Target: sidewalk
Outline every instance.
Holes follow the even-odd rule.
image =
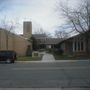
[[[85,62],[90,63],[90,60],[47,60],[49,59],[45,60],[42,59],[41,61],[15,61],[15,63],[48,63],[46,62],[50,63],[48,62],[53,63],[69,63],[74,62],[72,63],[76,62],[80,62],[85,63]]]
[[[66,63],[69,62],[67,63],[72,62],[84,62],[82,63],[87,62],[89,62],[90,64],[90,59],[84,60],[55,60],[54,56],[51,54],[44,52],[39,53],[42,54],[43,54],[42,60],[36,61],[14,61],[17,63],[48,63],[46,62],[50,63],[48,62],[53,63]]]
[[[43,55],[41,63],[42,62],[55,62],[55,59],[53,55],[51,54],[46,53],[46,54]]]

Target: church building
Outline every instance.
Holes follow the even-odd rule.
[[[30,22],[24,22],[23,25],[23,35],[17,35],[13,33],[12,33],[7,30],[0,28],[0,50],[12,50],[16,51],[17,55],[20,56],[25,56],[26,54],[26,53],[28,46],[31,46],[31,44],[28,40],[32,35],[32,23]]]

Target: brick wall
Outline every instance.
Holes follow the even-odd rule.
[[[15,52],[19,55],[17,56],[25,56],[26,54],[26,50],[28,45],[31,45],[26,39],[21,36],[10,33],[8,35],[8,50],[12,50],[17,51]],[[6,35],[6,31],[1,29],[0,32],[0,50],[7,50],[6,45],[7,45],[6,40],[7,40],[6,37],[7,39]]]

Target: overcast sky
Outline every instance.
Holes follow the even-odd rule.
[[[58,26],[62,25],[65,21],[64,22],[63,18],[59,18],[58,13],[57,15],[56,11],[57,13],[56,8],[58,1],[68,1],[66,0],[0,0],[2,1],[6,1],[3,3],[2,4],[3,9],[2,9],[0,17],[2,18],[3,16],[3,18],[6,17],[8,19],[16,20],[16,21],[20,22],[20,27],[17,32],[18,33],[22,33],[23,27],[22,29],[22,25],[23,21],[32,21],[33,23],[33,31],[36,31],[37,29],[37,27],[41,27],[47,32],[54,33],[55,30],[57,26]],[[72,1],[73,1],[74,4],[75,0],[71,0],[69,1],[71,1],[70,3],[72,6]]]

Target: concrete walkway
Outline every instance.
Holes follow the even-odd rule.
[[[45,53],[47,54],[44,54],[42,58],[42,62],[55,62],[55,59],[53,55],[51,54]]]

